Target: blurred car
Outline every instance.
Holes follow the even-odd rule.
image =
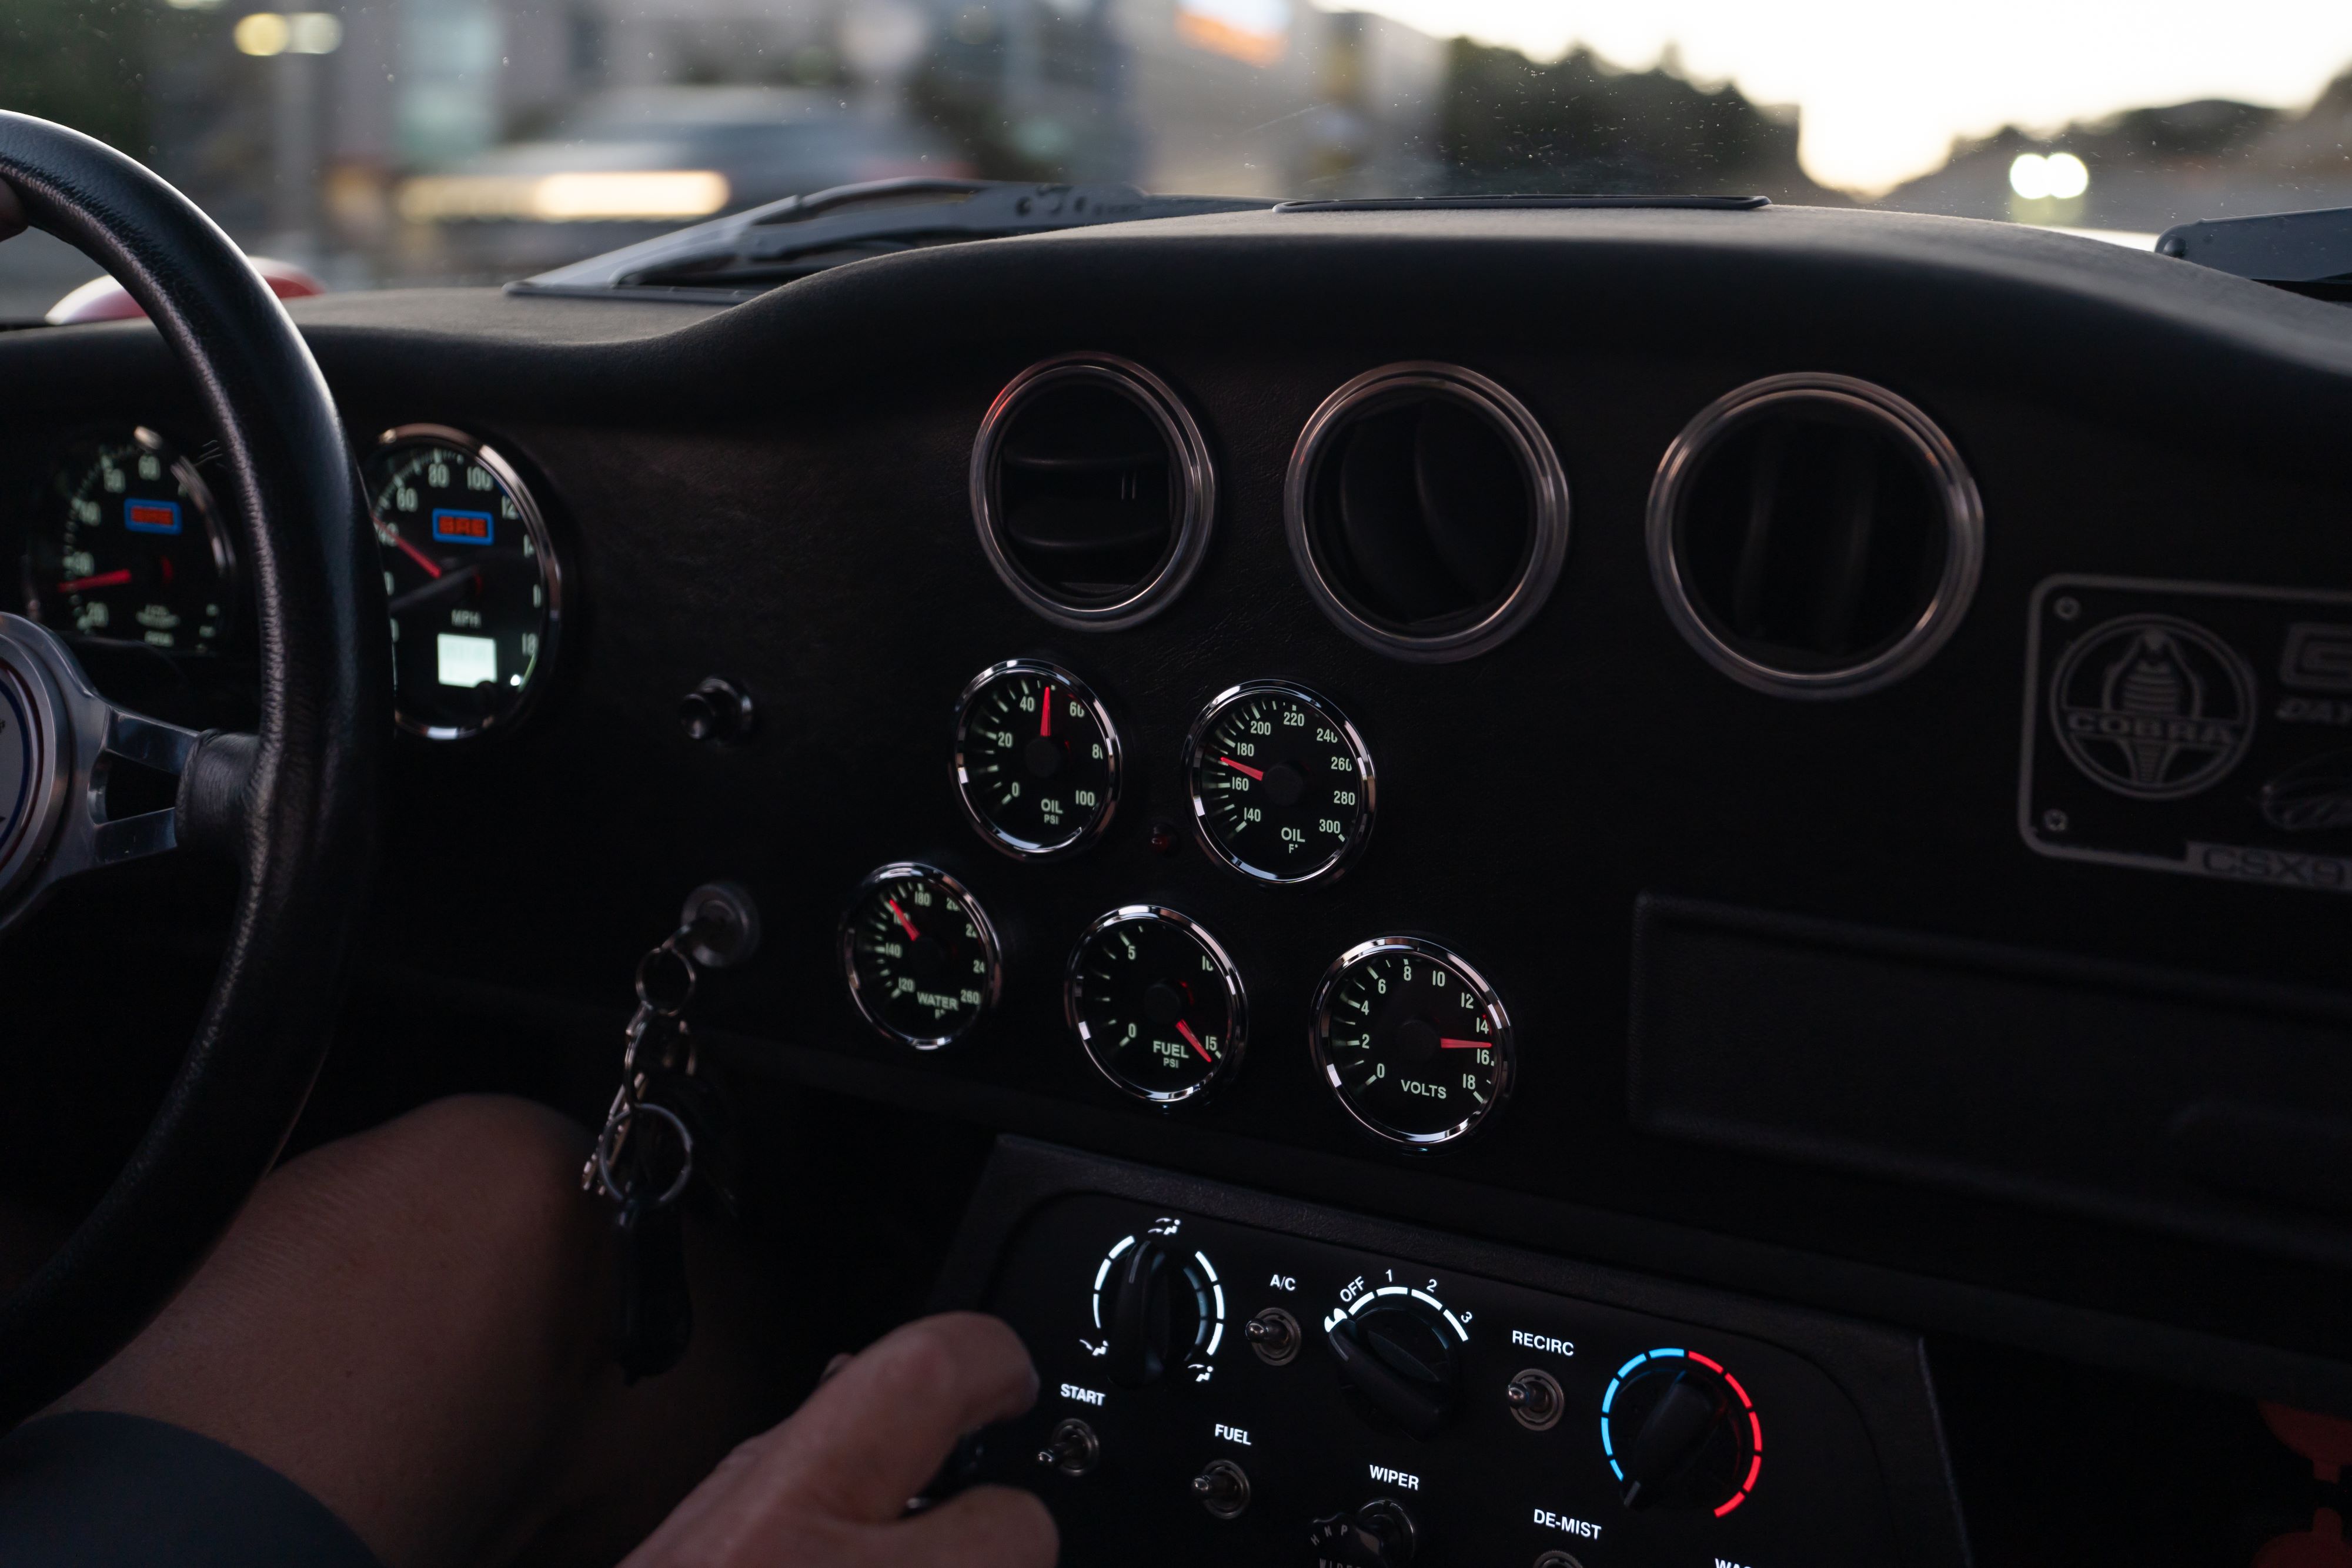
[[[970,169],[942,136],[881,106],[850,103],[833,91],[803,89],[660,87],[617,90],[593,99],[549,137],[499,146],[451,169],[413,176],[396,193],[397,211],[408,223],[436,230],[450,261],[464,270],[530,269],[583,256],[671,229],[680,224],[840,184],[909,174],[961,175]]]

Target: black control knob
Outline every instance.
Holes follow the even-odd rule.
[[[1747,1404],[1722,1375],[1691,1359],[1655,1359],[1627,1379],[1612,1404],[1610,1419],[1622,1479],[1621,1496],[1627,1507],[1714,1511],[1744,1490],[1752,1468],[1754,1423]]]
[[[1411,1297],[1379,1298],[1329,1326],[1326,1339],[1337,1362],[1341,1382],[1364,1403],[1419,1439],[1432,1438],[1445,1425],[1458,1403],[1460,1376],[1454,1339],[1443,1320]]]
[[[715,675],[706,679],[679,701],[677,715],[681,727],[689,738],[719,745],[739,745],[748,740],[756,727],[756,708],[751,696],[732,682]]]
[[[1208,1309],[1198,1283],[1191,1278],[1182,1255],[1149,1235],[1115,1261],[1107,1301],[1108,1373],[1114,1384],[1135,1388],[1157,1382],[1192,1355],[1205,1335]]]
[[[1402,1506],[1389,1499],[1378,1499],[1349,1513],[1335,1514],[1316,1521],[1310,1528],[1309,1544],[1314,1568],[1406,1568],[1414,1559],[1418,1536],[1412,1521]]]

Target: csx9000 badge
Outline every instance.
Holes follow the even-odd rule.
[[[2029,846],[2048,855],[2352,894],[2352,594],[2064,576],[2042,582],[2032,601],[2019,822]]]

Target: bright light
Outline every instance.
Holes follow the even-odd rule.
[[[467,689],[497,682],[497,644],[492,638],[442,632],[436,635],[437,679],[441,685]]]
[[[290,41],[291,30],[286,16],[275,13],[254,13],[242,17],[236,25],[233,36],[236,46],[240,52],[254,57],[274,57],[286,51]]]
[[[689,219],[721,211],[730,197],[727,178],[711,171],[558,172],[543,176],[483,175],[424,176],[406,182],[397,200],[402,216],[415,223],[463,219],[501,219],[553,222]]]
[[[2010,186],[2018,196],[2028,201],[2046,199],[2067,200],[2082,196],[2087,190],[2090,176],[2086,166],[2075,154],[2061,152],[2046,156],[2034,153],[2020,154],[2012,162],[2010,172]]]
[[[329,13],[299,13],[289,15],[265,12],[250,14],[238,20],[232,36],[240,53],[266,58],[286,53],[325,55],[334,53],[342,40],[342,26],[339,18]],[[197,4],[217,4],[219,0],[197,0]]]
[[[342,24],[336,15],[322,13],[296,13],[289,17],[290,51],[300,54],[323,55],[334,53],[342,40]]]

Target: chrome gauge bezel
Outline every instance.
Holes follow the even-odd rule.
[[[1133,361],[1109,353],[1075,352],[1052,357],[1026,368],[1000,392],[986,412],[975,437],[968,476],[969,502],[983,552],[996,576],[1030,609],[1055,625],[1076,631],[1110,631],[1139,624],[1163,611],[1183,592],[1205,559],[1216,513],[1216,476],[1205,440],[1184,401],[1159,376]],[[1024,570],[1004,542],[999,502],[998,449],[1004,425],[1025,401],[1055,384],[1085,380],[1108,386],[1136,404],[1156,427],[1171,455],[1171,479],[1185,489],[1174,544],[1157,573],[1124,598],[1107,604],[1073,604],[1055,596]]]
[[[967,684],[957,702],[953,766],[958,799],[973,827],[990,845],[1014,860],[1045,862],[1070,856],[1088,846],[1108,829],[1116,812],[1122,783],[1123,746],[1108,710],[1087,683],[1061,666],[1042,660],[1015,658],[990,665]],[[1107,775],[1105,798],[1099,808],[1067,838],[1052,842],[1034,842],[1018,838],[995,825],[974,798],[966,772],[966,747],[975,703],[988,686],[1005,677],[1021,674],[1043,675],[1084,705],[1104,740]]]
[[[1255,882],[1272,885],[1294,885],[1341,876],[1361,853],[1372,831],[1378,806],[1376,768],[1370,751],[1352,722],[1331,700],[1303,685],[1277,679],[1244,682],[1215,695],[1200,712],[1185,737],[1180,761],[1195,837],[1213,860]],[[1257,694],[1279,695],[1298,701],[1332,721],[1356,765],[1361,805],[1348,839],[1327,859],[1307,872],[1279,875],[1253,865],[1222,844],[1207,826],[1207,805],[1194,781],[1203,739],[1219,716],[1231,706]]]
[[[1813,700],[1852,697],[1884,688],[1919,670],[1946,644],[1966,614],[1980,578],[1985,540],[1982,501],[1973,479],[1950,438],[1917,406],[1885,387],[1851,376],[1824,372],[1792,372],[1764,378],[1737,388],[1703,409],[1667,447],[1650,488],[1645,522],[1647,552],[1654,583],[1673,625],[1706,662],[1742,685],[1774,695]],[[1870,419],[1893,433],[1923,464],[1938,496],[1947,533],[1944,566],[1933,592],[1911,626],[1889,646],[1857,664],[1820,670],[1790,670],[1764,663],[1736,648],[1695,601],[1683,578],[1679,556],[1685,496],[1704,454],[1739,423],[1774,406],[1807,402],[1829,403]]]
[[[401,732],[437,745],[463,742],[517,727],[536,705],[562,655],[564,611],[564,566],[537,499],[512,463],[492,446],[459,429],[433,423],[411,423],[385,430],[362,459],[362,478],[368,462],[397,447],[412,444],[445,445],[462,451],[488,470],[514,501],[539,561],[545,590],[545,615],[540,647],[519,696],[506,713],[470,727],[430,726],[400,710],[395,689],[394,721]],[[373,526],[373,497],[363,493]]]
[[[192,458],[169,438],[150,426],[137,424],[128,433],[131,443],[165,462],[168,472],[186,491],[203,527],[221,593],[220,639],[212,645],[156,650],[138,639],[93,635],[54,624],[50,629],[72,642],[139,646],[169,658],[212,657],[242,651],[245,643],[245,604],[240,558],[216,497]],[[59,455],[81,442],[109,443],[122,439],[121,425],[81,428],[54,446],[43,486],[44,497],[60,466]],[[49,625],[42,608],[42,596],[33,580],[29,520],[23,563],[25,604],[30,619]]]
[[[1372,938],[1349,948],[1327,969],[1314,994],[1310,1008],[1309,1052],[1318,1072],[1341,1107],[1360,1128],[1388,1144],[1420,1153],[1430,1153],[1456,1145],[1489,1124],[1511,1094],[1517,1077],[1515,1038],[1507,1009],[1499,993],[1476,967],[1440,943],[1409,936],[1391,935]],[[1443,966],[1464,979],[1478,997],[1493,1028],[1497,1059],[1492,1096],[1486,1103],[1449,1127],[1433,1133],[1414,1134],[1388,1126],[1362,1110],[1341,1083],[1328,1048],[1333,1007],[1340,980],[1351,969],[1367,959],[1391,952],[1407,953]]]
[[[1139,904],[1118,906],[1091,922],[1074,944],[1065,968],[1063,993],[1065,1019],[1093,1067],[1117,1089],[1147,1103],[1165,1108],[1211,1095],[1230,1082],[1238,1072],[1245,1055],[1248,1035],[1246,987],[1235,964],[1222,945],[1200,923],[1181,912],[1160,904]],[[1230,1020],[1224,1055],[1200,1082],[1180,1092],[1150,1091],[1128,1081],[1108,1064],[1085,1030],[1079,1013],[1081,961],[1095,938],[1118,925],[1150,921],[1172,926],[1193,940],[1210,960],[1225,992]]]
[[[1492,650],[1520,632],[1549,600],[1565,561],[1570,533],[1571,492],[1557,450],[1533,413],[1501,384],[1465,367],[1440,361],[1406,361],[1381,367],[1355,377],[1331,393],[1304,425],[1288,463],[1284,487],[1285,530],[1293,561],[1318,608],[1345,633],[1368,647],[1409,662],[1438,664],[1465,660]],[[1366,616],[1329,580],[1316,555],[1309,506],[1316,471],[1327,442],[1352,414],[1376,400],[1417,390],[1459,401],[1486,420],[1512,450],[1528,486],[1533,536],[1528,557],[1509,591],[1477,621],[1433,635],[1417,635],[1379,623]]]
[[[930,862],[902,861],[885,863],[861,879],[845,902],[837,925],[836,953],[852,1003],[865,1021],[886,1038],[924,1051],[940,1051],[964,1038],[995,1009],[1002,997],[1003,966],[1001,944],[983,906],[961,881]],[[940,885],[971,915],[987,967],[982,1003],[970,1022],[955,1032],[936,1036],[919,1036],[899,1030],[882,1018],[865,991],[858,974],[855,953],[856,918],[868,894],[880,883],[908,877],[930,880]]]

